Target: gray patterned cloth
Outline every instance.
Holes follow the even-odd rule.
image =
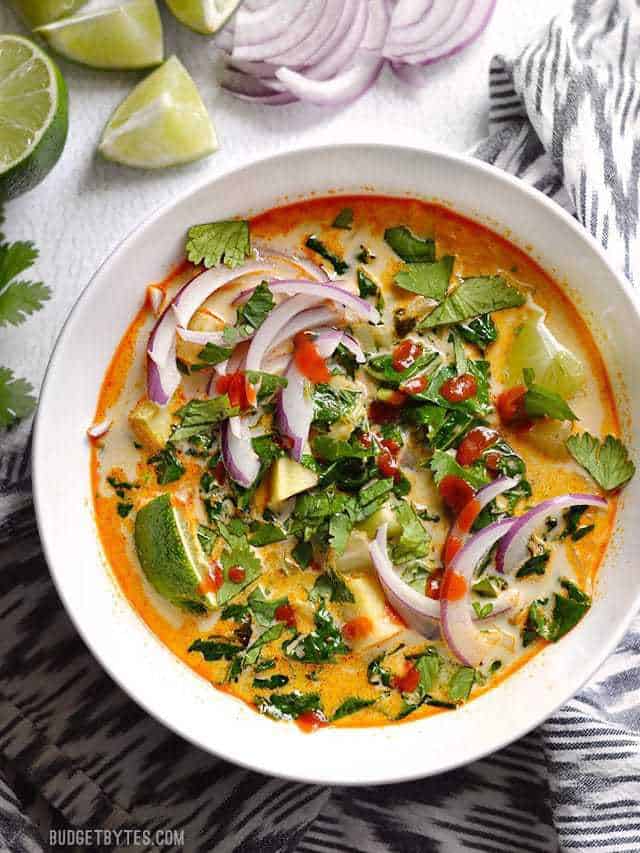
[[[549,853],[556,851],[640,851],[640,626],[638,622],[586,689],[535,732],[494,755],[462,769],[414,783],[374,788],[330,789],[272,779],[222,762],[185,743],[146,715],[121,692],[89,654],[61,607],[40,551],[31,503],[26,424],[0,438],[0,849],[36,853],[49,848],[48,832],[63,840],[67,827],[105,831],[79,842],[82,849],[225,851],[321,853],[466,851]],[[490,68],[490,137],[477,148],[476,155],[523,178],[565,206],[603,243],[630,279],[640,280],[640,241],[637,234],[640,163],[640,5],[637,0],[575,0],[513,64],[496,57]],[[167,843],[166,830],[184,831],[184,844]]]

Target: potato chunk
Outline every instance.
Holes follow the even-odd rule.
[[[348,620],[362,615],[371,621],[371,630],[364,636],[355,640],[351,643],[354,648],[359,649],[384,642],[401,632],[405,628],[393,615],[387,605],[381,586],[374,576],[360,576],[349,578],[348,585],[355,599],[354,603],[345,606],[345,615]]]
[[[281,456],[274,462],[271,473],[271,494],[269,506],[274,506],[292,496],[314,487],[318,481],[317,475],[311,470],[287,456]]]
[[[147,399],[139,402],[129,415],[129,424],[136,440],[149,450],[154,451],[161,450],[166,444],[169,438],[172,421],[169,409],[161,407]]]

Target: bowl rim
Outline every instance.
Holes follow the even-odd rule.
[[[58,595],[74,627],[97,662],[123,691],[155,720],[193,745],[214,756],[250,770],[283,779],[314,784],[350,786],[401,783],[448,771],[484,758],[518,740],[537,727],[573,697],[596,672],[622,639],[640,606],[640,590],[602,646],[600,652],[584,667],[584,676],[568,696],[534,715],[531,719],[486,746],[472,750],[465,759],[446,762],[434,770],[402,772],[382,772],[375,778],[343,780],[333,776],[283,771],[259,760],[246,760],[227,744],[216,744],[215,749],[186,730],[184,725],[164,716],[139,694],[134,683],[103,658],[91,633],[85,630],[67,595],[61,572],[56,568],[55,547],[45,518],[47,489],[41,479],[39,459],[45,430],[47,395],[68,328],[90,296],[94,284],[120,255],[126,252],[139,233],[150,228],[163,216],[212,184],[233,178],[248,169],[278,163],[298,154],[315,155],[335,151],[346,152],[359,149],[400,150],[404,153],[441,158],[456,166],[470,168],[514,189],[545,209],[545,214],[559,219],[596,253],[625,298],[640,329],[640,305],[630,283],[614,265],[599,242],[572,216],[557,203],[531,185],[491,164],[464,153],[453,153],[439,147],[364,140],[311,145],[304,144],[267,156],[248,160],[230,169],[208,177],[155,209],[125,235],[109,252],[79,294],[61,328],[46,367],[33,427],[31,454],[34,509],[44,557]],[[509,223],[486,221],[485,225],[496,232]],[[189,669],[170,652],[177,664]],[[335,197],[349,193],[338,190]],[[465,213],[465,217],[473,219],[473,214]]]

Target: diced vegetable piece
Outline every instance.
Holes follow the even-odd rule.
[[[147,399],[139,402],[129,415],[129,424],[137,441],[150,451],[159,451],[165,446],[169,438],[172,423],[171,414],[167,407],[161,407]]]
[[[361,530],[353,530],[350,535],[344,552],[336,559],[336,567],[340,573],[350,575],[354,574],[367,573],[372,571],[372,565],[368,545],[369,539],[366,533]]]
[[[544,323],[544,315],[536,315],[527,320],[517,332],[507,360],[506,379],[512,385],[523,383],[523,369],[528,368],[534,369],[536,380],[539,384],[567,399],[571,398],[584,387],[585,379],[584,365],[573,353],[559,342]]]
[[[403,624],[396,618],[388,607],[381,587],[377,579],[372,576],[358,576],[350,579],[349,585],[355,599],[355,604],[345,606],[345,615],[347,619],[353,619],[357,617],[365,617],[371,622],[371,628],[365,635],[353,638],[350,643],[354,648],[359,649],[386,641],[394,636],[404,629]]]
[[[314,487],[318,481],[318,476],[308,468],[287,456],[283,456],[275,460],[271,474],[271,489],[270,506],[276,505],[290,497]]]
[[[401,531],[397,516],[393,509],[389,506],[383,506],[378,510],[362,522],[358,523],[358,528],[366,533],[369,539],[374,539],[378,529],[383,523],[388,525],[387,531],[390,538],[394,538],[400,535]]]

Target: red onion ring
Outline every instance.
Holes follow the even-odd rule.
[[[516,522],[499,546],[496,555],[496,570],[501,573],[511,574],[525,562],[529,557],[528,543],[532,535],[542,528],[547,518],[573,506],[586,505],[606,510],[607,502],[604,498],[591,494],[574,493],[553,498],[542,502],[515,520]]]
[[[279,250],[263,244],[254,245],[254,249],[257,257],[261,260],[273,261],[271,262],[283,261],[289,265],[294,267],[297,271],[302,270],[311,280],[324,281],[328,281],[329,277],[324,269],[307,258]]]
[[[229,421],[225,421],[221,428],[221,449],[223,462],[230,477],[242,487],[249,488],[255,481],[260,471],[260,460],[252,447],[250,438],[246,436],[238,437],[233,434]]]
[[[307,443],[314,412],[314,405],[312,396],[307,393],[308,381],[299,370],[292,357],[286,374],[287,386],[282,389],[278,397],[276,412],[279,431],[291,439],[293,443],[291,450],[291,455],[296,461],[300,461]],[[336,330],[328,330],[318,335],[314,342],[318,353],[324,358],[330,357],[340,343],[343,337],[343,332]]]
[[[471,588],[475,568],[497,541],[507,534],[514,526],[517,519],[509,518],[492,523],[471,537],[446,568],[441,590],[446,595],[440,599],[440,610],[443,635],[451,651],[463,664],[474,667],[481,664],[486,653],[485,642],[472,617]],[[452,582],[453,576],[458,576],[465,585],[465,593],[454,601],[446,597],[447,588]]]
[[[269,282],[270,291],[275,294],[284,293],[291,295],[298,295],[302,294],[316,297],[318,301],[330,300],[341,305],[363,319],[373,323],[379,323],[380,319],[379,313],[369,302],[342,288],[339,281],[328,283],[321,283],[299,279],[294,280]],[[239,304],[247,300],[256,288],[252,288],[242,292],[233,300],[232,304]]]

